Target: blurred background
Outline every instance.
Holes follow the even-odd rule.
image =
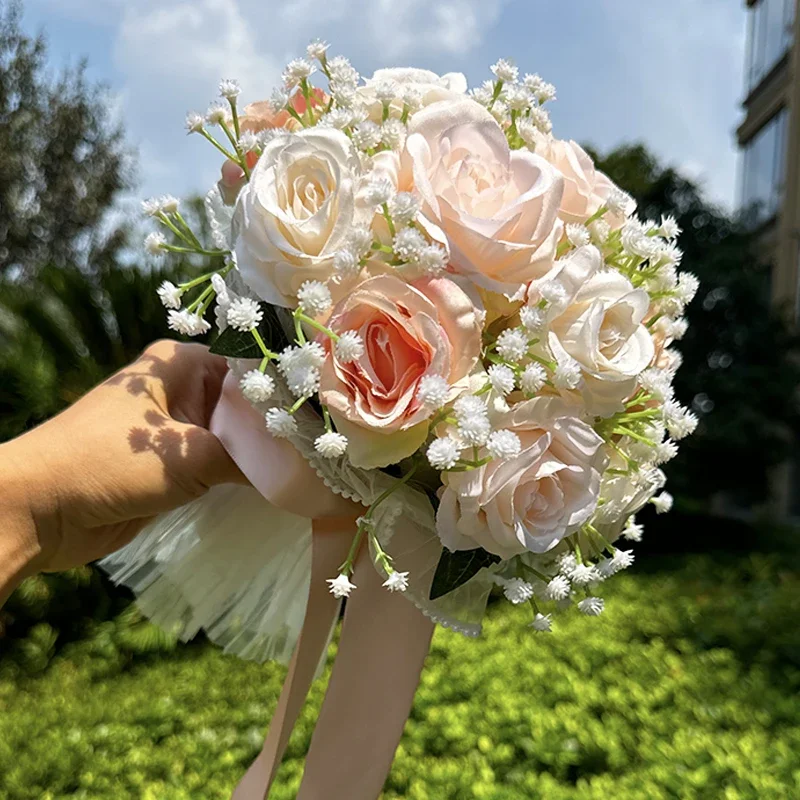
[[[51,416],[168,331],[154,290],[161,281],[197,270],[193,262],[151,262],[141,255],[138,199],[167,192],[189,197],[200,226],[203,194],[219,175],[212,150],[182,131],[185,111],[205,108],[222,76],[240,79],[246,102],[268,97],[284,63],[320,35],[365,74],[390,63],[464,72],[473,86],[488,76],[488,65],[502,56],[556,84],[555,133],[589,147],[602,169],[636,196],[643,218],[673,212],[683,229],[684,267],[698,274],[702,288],[691,309],[676,393],[702,420],[668,471],[677,509],[667,517],[641,516],[647,527],[634,569],[609,584],[607,611],[599,621],[566,615],[551,636],[534,636],[514,609],[492,606],[485,636],[476,643],[439,630],[384,797],[417,800],[515,799],[800,798],[800,571],[797,566],[800,489],[797,316],[800,309],[800,61],[798,0],[705,1],[575,0],[266,0],[29,0],[24,4],[0,0],[0,440],[11,438]],[[284,669],[228,659],[200,639],[182,646],[141,619],[127,594],[110,586],[94,568],[28,580],[0,612],[0,798],[224,798],[259,749],[280,689]],[[326,677],[318,681],[293,737],[274,798],[294,798]]]

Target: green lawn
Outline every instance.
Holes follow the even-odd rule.
[[[672,798],[800,798],[800,574],[791,560],[752,556],[736,560],[695,557],[672,562],[651,558],[647,568],[614,579],[607,593],[607,613],[597,620],[570,615],[560,618],[556,634],[535,634],[524,626],[527,611],[494,605],[484,638],[476,642],[439,630],[384,797],[414,800],[515,800],[522,798],[621,800]],[[225,798],[258,749],[280,688],[283,669],[238,662],[205,645],[183,647],[168,655],[135,661],[121,673],[110,672],[102,655],[107,629],[100,625],[93,641],[67,647],[40,677],[23,677],[6,663],[0,677],[0,798],[150,798],[154,800]],[[273,798],[294,798],[325,681],[318,682],[292,740]]]

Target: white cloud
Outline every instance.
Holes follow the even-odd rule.
[[[285,61],[302,53],[308,40],[319,35],[332,43],[331,53],[346,53],[365,75],[380,66],[412,63],[441,71],[467,71],[474,83],[487,76],[487,65],[500,56],[513,57],[523,70],[539,71],[559,88],[559,100],[553,108],[557,134],[611,148],[622,141],[643,140],[661,157],[677,165],[691,164],[693,176],[702,176],[711,195],[731,206],[734,199],[736,147],[733,135],[741,95],[745,13],[740,4],[724,0],[662,0],[645,3],[639,0],[592,3],[576,0],[547,3],[535,0],[251,0],[106,0],[29,0],[28,8],[45,9],[50,35],[58,36],[58,16],[102,24],[102,36],[109,35],[108,52],[115,69],[111,87],[124,92],[121,103],[132,143],[142,147],[141,170],[147,192],[200,190],[214,179],[219,164],[213,152],[196,137],[186,140],[181,127],[186,109],[205,109],[221,76],[240,79],[246,101],[268,97]],[[71,42],[68,47],[83,50],[84,44]]]
[[[183,115],[187,109],[204,109],[213,97],[220,77],[236,77],[242,84],[244,101],[268,98],[286,60],[303,53],[306,43],[316,34],[333,42],[332,51],[350,54],[357,67],[367,72],[386,63],[457,52],[461,59],[478,44],[496,21],[505,0],[448,0],[433,5],[427,0],[290,0],[267,10],[262,0],[180,0],[167,5],[157,0],[131,0],[117,6],[119,12],[112,48],[113,60],[124,81],[127,126],[134,143],[142,149],[141,166],[147,192],[198,190],[215,176],[218,164],[214,153],[200,141],[181,139]],[[87,12],[84,0],[67,0],[71,5],[63,9],[76,16]],[[172,178],[173,186],[165,185]]]

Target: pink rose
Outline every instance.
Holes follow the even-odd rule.
[[[544,554],[590,519],[598,503],[600,483],[605,459],[602,439],[590,426],[578,418],[566,403],[558,398],[541,397],[519,403],[510,410],[493,417],[493,427],[511,430],[518,435],[522,443],[520,455],[508,460],[495,460],[474,471],[442,473],[444,488],[437,516],[437,531],[444,546],[453,551],[481,547],[506,559],[528,551]]]
[[[537,145],[536,152],[544,158],[564,176],[564,191],[559,210],[559,217],[567,223],[583,223],[597,212],[617,187],[605,174],[596,169],[591,157],[575,142],[550,138]],[[605,219],[614,228],[621,227],[625,221],[625,216],[606,214]]]
[[[563,190],[563,180],[557,171],[541,157],[527,151],[510,149],[503,131],[488,111],[472,100],[431,104],[412,118],[402,159],[401,188],[412,190],[421,198],[422,214],[420,222],[435,239],[443,232],[450,246],[452,268],[485,289],[512,295],[524,284],[547,273],[552,265],[563,227],[557,216]]]
[[[360,334],[365,345],[363,355],[354,362],[341,363],[333,352],[322,369],[320,395],[322,402],[327,405],[338,430],[349,438],[348,455],[355,467],[374,468],[396,463],[416,451],[427,438],[429,410],[422,406],[416,396],[420,380],[427,375],[440,375],[452,385],[469,374],[478,359],[481,345],[481,319],[473,300],[452,280],[441,278],[424,278],[409,284],[392,275],[381,275],[364,281],[334,307],[328,324],[337,334],[353,329]]]

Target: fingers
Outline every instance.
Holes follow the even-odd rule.
[[[152,378],[155,388],[153,400],[174,419],[207,428],[211,414],[218,400],[227,367],[226,359],[212,354],[205,345],[180,343],[164,340],[155,342],[147,348],[140,359],[132,366],[140,377],[143,371]]]

